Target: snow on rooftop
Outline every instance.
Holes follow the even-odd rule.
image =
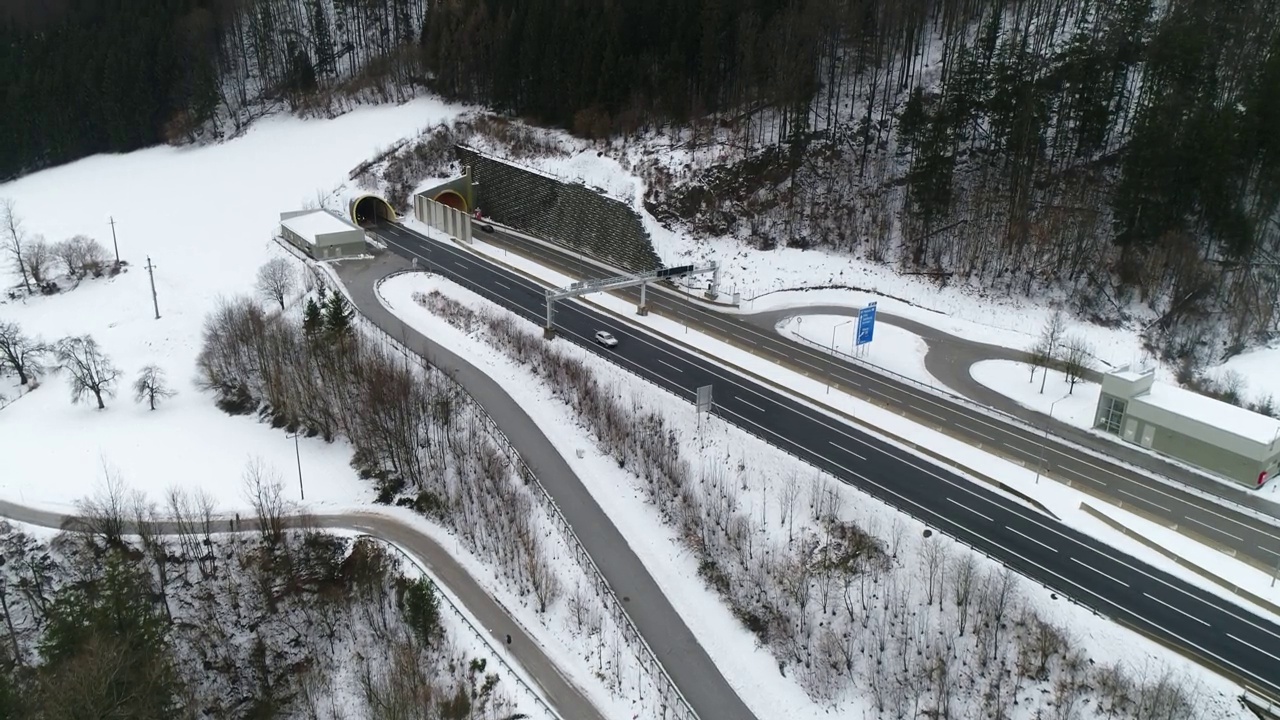
[[[1133,399],[1186,417],[1263,445],[1270,445],[1280,432],[1280,421],[1179,387],[1161,383],[1154,383],[1149,392]]]
[[[314,245],[318,235],[341,232],[359,229],[325,210],[316,210],[309,213],[292,217],[282,221],[281,225]]]
[[[1119,371],[1112,373],[1113,376],[1123,380],[1131,382],[1136,381],[1145,377],[1146,373],[1127,369],[1124,369]]]

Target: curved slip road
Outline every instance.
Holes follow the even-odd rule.
[[[835,384],[851,394],[898,411],[913,420],[979,448],[1030,468],[1041,467],[1045,474],[1067,484],[1081,486],[1115,504],[1135,508],[1200,535],[1265,568],[1280,567],[1280,506],[1239,487],[1219,482],[1132,447],[1114,442],[1023,407],[1017,414],[1027,425],[858,364],[834,358],[828,352],[782,336],[774,329],[778,318],[810,309],[751,314],[724,311],[656,285],[647,293],[650,310],[803,374]],[[904,318],[895,318],[894,322],[945,349],[927,355],[926,366],[943,384],[979,385],[967,375],[969,365],[988,354],[1013,351],[957,338]],[[476,233],[486,241],[527,256],[552,269],[574,277],[597,278],[610,276],[613,271],[568,251],[503,232],[492,234]],[[615,294],[637,302],[638,291],[628,289]],[[997,393],[978,385],[979,400]],[[1142,470],[1174,479],[1164,482]],[[530,316],[541,325],[542,316]]]
[[[386,275],[411,268],[407,261],[389,252],[370,260],[346,261],[335,264],[339,275],[361,313],[426,360],[458,381],[495,421],[554,500],[648,644],[694,711],[705,720],[754,720],[754,716],[714,664],[623,537],[541,429],[495,380],[456,354],[426,338],[394,315],[377,295],[376,286]],[[468,264],[459,256],[448,261],[458,267]]]
[[[317,527],[358,531],[396,545],[419,561],[439,583],[447,587],[454,596],[488,632],[491,647],[505,647],[537,685],[560,717],[570,720],[581,718],[606,720],[579,687],[569,680],[501,604],[495,601],[451,554],[431,538],[412,527],[388,516],[372,513],[345,513],[337,514],[306,515],[306,521]],[[77,518],[0,500],[0,517],[47,528],[60,529],[74,524]],[[239,532],[257,532],[256,521],[247,517],[240,524]],[[164,534],[177,534],[173,526],[162,523],[158,529]],[[506,635],[511,635],[512,643],[505,646]]]
[[[1029,577],[1256,690],[1280,699],[1280,624],[1124,554],[1084,534],[864,432],[766,382],[751,379],[639,328],[621,318],[572,301],[557,303],[556,330],[563,337],[593,351],[663,388],[691,401],[700,385],[713,384],[716,412],[720,417],[972,546]],[[388,247],[540,324],[545,315],[545,287],[452,244],[439,243],[400,226],[382,226],[375,231]],[[615,350],[604,350],[589,339],[598,329],[607,329],[622,341]]]

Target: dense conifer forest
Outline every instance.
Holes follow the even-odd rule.
[[[724,161],[652,182],[651,208],[661,217],[716,233],[734,233],[761,245],[826,246],[1012,294],[1065,290],[1079,314],[1120,322],[1135,301],[1157,309],[1159,345],[1170,356],[1218,354],[1277,333],[1280,275],[1280,0],[440,0],[23,0],[9,9],[0,28],[0,78],[7,107],[0,121],[0,176],[8,177],[96,152],[128,150],[159,142],[205,141],[233,135],[257,116],[281,105],[302,113],[336,114],[356,102],[398,100],[425,89],[592,138],[626,141],[679,130],[686,148],[720,147]]]

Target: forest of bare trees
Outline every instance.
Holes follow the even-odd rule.
[[[1170,358],[1210,361],[1280,332],[1280,100],[1280,7],[1275,0],[754,0],[658,0],[644,4],[533,0],[125,0],[49,4],[29,0],[6,10],[0,29],[0,85],[9,101],[0,125],[0,176],[7,177],[91,153],[233,135],[254,118],[279,106],[307,113],[339,113],[354,102],[400,100],[425,88],[508,115],[570,129],[585,137],[619,141],[664,139],[685,153],[661,153],[647,170],[652,211],[707,232],[736,235],[758,246],[830,247],[914,272],[1008,294],[1064,293],[1077,314],[1105,323],[1129,322],[1137,305],[1155,309],[1155,321],[1144,321],[1153,349]]]
[[[267,532],[227,535],[225,521],[214,519],[210,498],[175,487],[160,506],[110,474],[97,492],[79,505],[86,521],[47,542],[0,521],[0,708],[0,717],[64,720],[104,717],[156,720],[245,717],[339,720],[356,716],[379,720],[396,720],[409,711],[456,719],[511,717],[515,705],[482,664],[462,653],[442,623],[439,600],[430,581],[408,577],[397,558],[376,540],[340,538],[308,528],[273,532],[284,506],[257,505]],[[247,480],[266,488],[279,481],[259,464],[249,468]]]
[[[795,678],[813,700],[836,709],[867,702],[873,718],[996,718],[1175,720],[1232,716],[1230,710],[1215,709],[1208,689],[1157,660],[1135,666],[1110,657],[1091,658],[1071,629],[1045,617],[1018,575],[935,533],[915,534],[903,519],[881,520],[873,510],[846,508],[847,493],[821,474],[763,477],[759,457],[727,444],[699,452],[696,439],[683,436],[678,424],[644,396],[654,393],[609,380],[571,352],[556,349],[509,312],[486,309],[478,311],[438,291],[414,294],[415,302],[524,367],[588,426],[599,448],[632,475],[638,487],[697,562],[700,578],[721,597],[743,626],[774,654],[783,675]],[[763,485],[769,489],[748,504],[745,490]],[[865,516],[866,528],[848,518]]]

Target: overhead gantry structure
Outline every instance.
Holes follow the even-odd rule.
[[[562,289],[547,289],[546,294],[546,323],[543,333],[549,337],[553,336],[554,308],[556,301],[577,297],[589,294],[640,286],[640,299],[636,312],[641,315],[647,315],[647,288],[650,283],[709,273],[714,274],[706,295],[713,300],[719,295],[720,271],[718,262],[712,261],[701,265],[687,265],[661,269],[637,274],[590,280],[576,282]]]

